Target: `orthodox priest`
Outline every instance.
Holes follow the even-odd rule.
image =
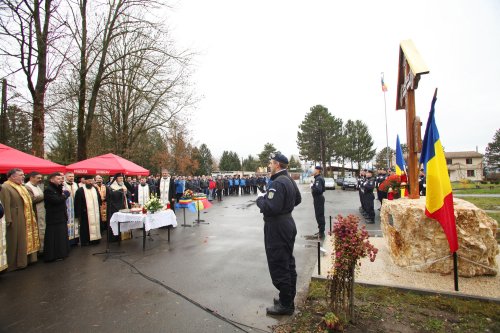
[[[0,193],[0,199],[3,205],[5,213],[6,231],[6,240],[7,246],[6,251],[7,255],[8,271],[24,268],[29,264],[37,261],[37,252],[40,247],[38,229],[30,195],[23,185],[24,175],[23,170],[16,168],[10,170],[7,174],[8,180],[3,183]]]
[[[161,178],[157,181],[156,186],[157,194],[161,201],[163,205],[167,205],[167,203],[170,203],[171,209],[174,210],[175,204],[174,206],[175,200],[174,198],[175,194],[175,186],[173,176],[172,178],[167,170],[163,168]]]
[[[39,253],[43,253],[43,248],[45,231],[46,227],[45,222],[45,209],[42,184],[42,176],[38,171],[34,171],[29,174],[29,180],[24,184],[29,193],[32,200],[34,210],[36,218],[39,231],[40,245]]]
[[[147,180],[145,176],[141,176],[139,184],[135,186],[134,191],[133,201],[139,204],[141,207],[145,205],[145,203],[149,200],[150,194],[154,194],[154,193],[151,189],[149,184],[145,181]]]
[[[46,214],[46,230],[44,242],[44,261],[49,262],[66,258],[69,254],[68,231],[68,219],[66,206],[66,202],[70,195],[69,191],[63,189],[63,185],[64,179],[61,173],[57,172],[49,175],[49,183],[44,192],[44,199]]]
[[[0,272],[8,268],[7,262],[6,245],[7,247],[5,236],[6,232],[6,228],[4,214],[4,210],[1,200],[0,203]],[[0,186],[0,192],[1,190],[1,184]]]
[[[70,245],[74,245],[78,244],[79,232],[79,226],[78,221],[75,220],[74,201],[75,194],[78,188],[78,184],[74,183],[75,177],[74,172],[65,172],[65,180],[63,184],[63,191],[68,191],[70,194],[66,201],[67,214],[68,218],[67,224],[68,232],[68,237]]]
[[[81,187],[76,191],[74,203],[75,211],[75,217],[79,220],[80,234],[80,243],[82,246],[86,246],[90,244],[98,243],[101,238],[100,225],[100,212],[101,198],[97,190],[93,185],[93,176],[87,174],[84,178],[85,187]]]
[[[113,179],[113,182],[110,184],[108,194],[107,200],[107,204],[108,240],[111,241],[115,241],[115,242],[119,240],[119,236],[114,236],[112,233],[111,228],[109,228],[109,221],[114,213],[119,211],[121,209],[127,209],[130,195],[124,183],[124,174],[116,174]]]
[[[105,230],[107,226],[106,227],[107,205],[108,187],[103,183],[103,179],[101,175],[96,175],[95,179],[95,183],[94,185],[96,188],[100,196],[101,200],[100,213],[101,227],[101,231]]]

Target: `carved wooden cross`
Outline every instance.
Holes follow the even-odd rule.
[[[421,75],[429,73],[429,71],[422,59],[418,51],[411,40],[405,40],[400,43],[397,92],[396,110],[402,109],[406,109],[406,128],[408,152],[408,167],[407,173],[410,190],[409,199],[419,199],[419,194],[418,177],[419,173],[418,154],[422,150],[421,131],[420,129],[421,125],[420,118],[416,117],[415,102],[415,91],[418,87],[418,83]]]

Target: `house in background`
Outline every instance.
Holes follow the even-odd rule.
[[[473,181],[481,181],[483,178],[483,155],[477,152],[473,151],[466,151],[462,152],[445,152],[445,156],[450,178],[450,182],[459,181],[463,179],[467,179]]]

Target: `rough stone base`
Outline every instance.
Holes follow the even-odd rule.
[[[404,198],[390,201],[384,199],[381,211],[381,227],[393,262],[399,266],[423,272],[435,272],[443,274],[449,274],[453,272],[453,261],[449,251],[449,246],[445,235],[439,222],[425,216],[425,196],[418,199],[410,199]],[[498,266],[495,257],[499,251],[496,236],[498,225],[497,221],[490,217],[482,210],[465,200],[454,198],[454,205],[459,247],[458,252],[458,266],[459,276],[470,277],[482,275],[498,275]],[[442,260],[438,260],[446,256],[450,256]]]

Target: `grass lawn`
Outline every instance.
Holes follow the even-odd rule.
[[[495,184],[467,183],[453,182],[451,183],[454,193],[459,194],[500,194],[500,184]]]
[[[345,332],[477,332],[500,332],[500,303],[495,303],[430,295],[421,295],[416,293],[400,291],[383,287],[366,287],[355,285],[355,322],[347,325]],[[296,315],[280,325],[275,326],[273,332],[283,333],[296,332],[327,332],[322,325],[322,318],[328,310],[325,291],[326,281],[312,281],[307,299],[304,305],[298,308]]]
[[[468,201],[472,203],[478,207],[484,210],[499,210],[499,214],[500,212],[500,197],[461,197],[459,198]]]

